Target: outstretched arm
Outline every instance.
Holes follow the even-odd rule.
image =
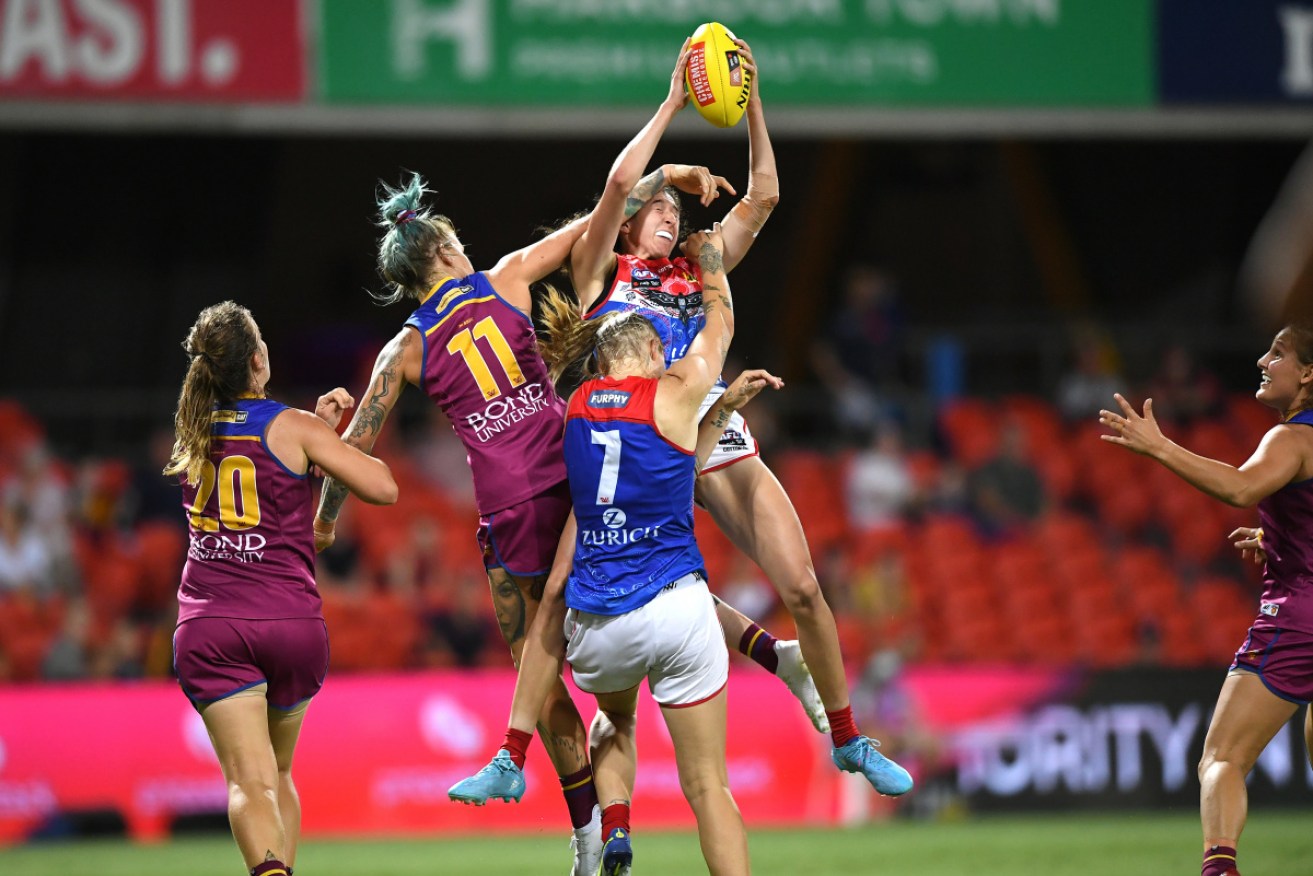
[[[489,280],[497,291],[508,303],[526,313],[530,312],[532,305],[530,285],[548,276],[564,264],[574,246],[588,226],[589,216],[576,219],[538,241],[502,257],[487,274]]]
[[[601,197],[594,208],[588,229],[575,245],[571,257],[571,272],[581,303],[586,307],[599,295],[605,277],[614,259],[614,245],[621,225],[665,185],[665,172],[661,168],[643,177],[644,171],[669,123],[688,101],[683,83],[689,41],[686,39],[680,51],[667,95],[653,117],[625,147],[614,162]]]
[[[700,274],[705,325],[697,334],[684,357],[671,364],[662,378],[662,382],[675,381],[683,384],[682,399],[699,405],[707,392],[719,377],[734,333],[734,313],[732,299],[723,259],[721,226],[717,223],[712,230],[695,232],[686,239],[684,249],[686,257],[698,265]]]
[[[723,221],[725,270],[730,272],[741,262],[779,200],[779,185],[775,157],[768,133],[759,92],[758,71],[749,46],[744,40],[738,39],[744,69],[751,78],[751,92],[746,111],[749,140],[749,180],[746,194],[729,212]]]
[[[733,412],[742,408],[768,386],[780,390],[784,384],[783,380],[762,369],[749,369],[741,373],[707,412],[700,423],[695,451],[697,459],[697,469],[701,470],[720,440]]]
[[[371,451],[406,382],[418,383],[423,349],[417,331],[405,327],[381,351],[376,361],[365,403],[356,410],[343,441],[367,454]],[[316,551],[321,551],[331,545],[335,537],[335,524],[348,492],[347,486],[330,474],[323,483],[319,508],[314,523]]]
[[[1236,507],[1250,507],[1295,479],[1303,464],[1301,443],[1292,426],[1278,425],[1268,431],[1251,457],[1239,467],[1195,454],[1167,439],[1161,431],[1153,414],[1152,399],[1146,400],[1143,415],[1139,414],[1122,395],[1115,394],[1122,414],[1100,410],[1100,422],[1115,432],[1099,436],[1102,440],[1119,445],[1156,460],[1199,490]]]

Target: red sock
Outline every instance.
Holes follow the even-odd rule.
[[[586,766],[579,771],[570,775],[560,777],[560,781],[569,812],[573,828],[577,829],[586,826],[591,820],[594,806],[599,803],[594,783],[591,766]]]
[[[289,871],[285,864],[277,860],[268,860],[258,865],[250,870],[251,876],[288,876]]]
[[[774,649],[776,638],[755,623],[751,623],[745,631],[738,646],[738,650],[762,666],[774,675],[778,668],[778,658]]]
[[[851,704],[839,710],[833,711],[825,711],[831,726],[831,732],[833,743],[836,748],[841,747],[860,735],[858,728],[852,713]]]
[[[510,728],[508,728],[502,748],[508,751],[512,760],[519,769],[524,768],[528,746],[532,739],[532,734]]]
[[[602,836],[604,840],[609,837],[612,830],[617,828],[630,832],[630,806],[626,803],[612,803],[604,808],[602,812]]]
[[[1201,876],[1227,876],[1227,874],[1238,874],[1236,858],[1237,854],[1235,848],[1215,845],[1204,851],[1201,872]]]

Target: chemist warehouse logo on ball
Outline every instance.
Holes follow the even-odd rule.
[[[602,523],[608,528],[604,530],[581,530],[580,536],[582,544],[586,546],[611,547],[630,544],[650,538],[659,538],[660,525],[637,527],[626,530],[627,516],[622,509],[610,507],[602,515]]]

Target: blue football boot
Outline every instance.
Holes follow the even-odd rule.
[[[499,799],[506,802],[519,802],[527,788],[523,771],[515,765],[506,749],[501,749],[490,763],[473,776],[462,780],[451,787],[448,792],[449,800],[482,806],[490,799]]]
[[[845,772],[861,773],[881,795],[900,796],[913,789],[913,779],[905,769],[876,751],[879,742],[862,735],[851,740],[843,746],[832,749],[831,756],[836,766]]]
[[[607,837],[602,854],[602,861],[598,876],[630,876],[633,854],[630,832],[622,828],[614,828]]]

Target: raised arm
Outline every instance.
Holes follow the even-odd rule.
[[[731,271],[741,262],[779,200],[779,185],[775,157],[767,129],[760,95],[757,68],[748,44],[743,39],[738,39],[743,64],[751,79],[751,90],[746,112],[749,141],[749,181],[745,195],[728,213],[722,223],[724,231],[724,259],[726,272]]]
[[[707,323],[695,337],[684,357],[671,364],[661,379],[656,401],[658,422],[664,430],[669,423],[683,423],[682,409],[690,407],[695,412],[721,372],[734,330],[733,304],[722,255],[721,227],[718,222],[711,231],[699,231],[689,235],[684,244],[685,256],[698,264],[701,277],[703,307]],[[670,413],[670,420],[662,413]]]
[[[487,274],[489,280],[497,291],[508,303],[526,313],[530,312],[532,305],[530,285],[546,277],[564,264],[576,242],[580,239],[589,223],[589,217],[583,215],[538,241],[502,257]]]
[[[343,441],[364,453],[370,453],[390,412],[407,382],[419,384],[422,362],[422,344],[417,332],[410,328],[404,328],[381,351],[376,361],[364,404],[357,408]],[[314,523],[316,550],[321,551],[333,543],[335,524],[349,488],[329,471],[323,483],[319,508]]]
[[[689,41],[686,39],[679,53],[667,95],[653,117],[625,147],[613,163],[600,199],[595,207],[587,230],[575,245],[571,257],[571,274],[582,305],[586,307],[599,295],[606,276],[615,260],[614,246],[621,225],[667,184],[663,168],[643,176],[657,144],[671,121],[688,100],[683,83]]]
[[[1156,460],[1199,490],[1236,507],[1250,507],[1296,479],[1305,465],[1303,442],[1294,430],[1302,427],[1279,425],[1268,431],[1251,457],[1239,467],[1193,453],[1167,439],[1162,433],[1153,414],[1151,398],[1145,402],[1143,415],[1138,414],[1124,397],[1117,393],[1115,397],[1121,409],[1121,415],[1106,410],[1100,411],[1100,422],[1115,432],[1099,436],[1106,442],[1117,444]]]
[[[707,412],[699,424],[696,448],[697,468],[701,470],[720,440],[732,414],[743,407],[768,386],[780,390],[784,384],[781,379],[762,369],[750,369],[742,372]]]

